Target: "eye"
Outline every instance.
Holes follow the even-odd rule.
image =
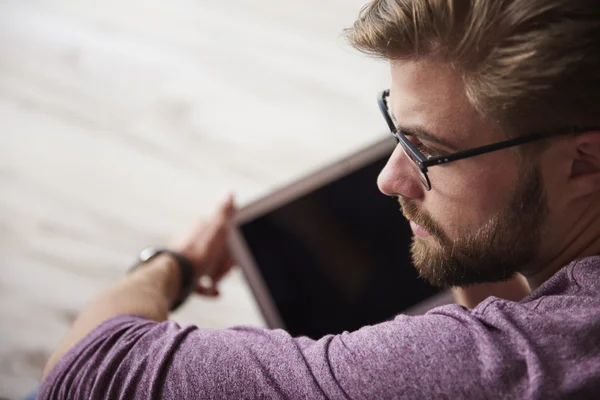
[[[436,157],[441,155],[441,152],[437,150],[427,146],[424,144],[417,138],[413,135],[405,135],[408,139],[425,157],[429,158]]]
[[[440,153],[436,150],[429,147],[425,145],[421,142],[417,140],[415,144],[415,145],[418,149],[425,157],[429,158],[434,157],[440,155]]]

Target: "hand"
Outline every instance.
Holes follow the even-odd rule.
[[[195,293],[213,297],[220,295],[217,286],[219,281],[230,271],[234,264],[234,260],[228,248],[228,239],[231,220],[235,210],[233,195],[229,194],[220,204],[211,218],[204,220],[199,220],[192,228],[190,232],[171,241],[169,247],[187,257],[194,267],[197,281]]]

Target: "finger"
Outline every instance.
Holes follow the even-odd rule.
[[[190,228],[190,229],[183,234],[176,237],[169,241],[169,247],[176,251],[183,252],[187,252],[193,249],[195,245],[195,238],[199,237],[207,228],[210,222],[205,218],[199,218]]]
[[[220,292],[218,288],[218,285],[221,279],[232,269],[235,264],[234,258],[228,254],[220,263],[217,269],[217,274],[211,277],[207,275],[203,276],[201,280],[199,280],[196,286],[195,291],[197,293],[206,296],[215,297],[220,295]]]
[[[229,254],[227,254],[226,258],[220,263],[219,267],[216,272],[213,276],[213,282],[214,282],[216,286],[222,279],[225,276],[229,273],[235,264],[235,261],[233,257]]]
[[[206,227],[206,231],[204,233],[205,237],[209,240],[222,239],[223,230],[226,230],[235,210],[234,202],[232,193],[228,195],[219,205]]]
[[[204,286],[200,283],[198,283],[195,288],[195,292],[198,294],[209,297],[216,297],[220,295],[219,291],[218,290],[215,285],[208,286]]]
[[[216,285],[214,281],[210,276],[206,275],[202,275],[201,277],[196,280],[195,291],[199,294],[207,296],[218,296],[218,291]]]
[[[229,193],[219,205],[213,217],[208,220],[203,218],[198,220],[186,234],[177,237],[169,242],[171,248],[180,249],[197,246],[193,238],[199,238],[203,236],[208,232],[215,230],[215,223],[222,221],[229,221],[235,210],[233,193]]]
[[[219,213],[222,215],[227,219],[232,216],[232,215],[235,210],[234,195],[233,193],[228,193],[226,196],[224,201],[220,204],[219,209]]]
[[[230,222],[235,209],[233,203],[233,196],[229,195],[227,199],[220,205],[212,219],[209,222],[205,232],[202,234],[203,242],[201,246],[203,249],[204,259],[208,268],[206,273],[213,275],[216,268],[218,260],[222,258],[223,253],[227,251],[227,241],[229,234]]]

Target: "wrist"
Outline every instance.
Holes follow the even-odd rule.
[[[131,272],[133,276],[155,291],[161,296],[167,300],[170,308],[180,296],[181,288],[181,271],[174,257],[167,253],[163,253],[158,255],[145,263]]]

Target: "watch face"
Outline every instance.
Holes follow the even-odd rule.
[[[151,258],[156,255],[157,251],[156,249],[152,247],[148,247],[140,252],[139,257],[141,262],[145,262],[149,260]]]

